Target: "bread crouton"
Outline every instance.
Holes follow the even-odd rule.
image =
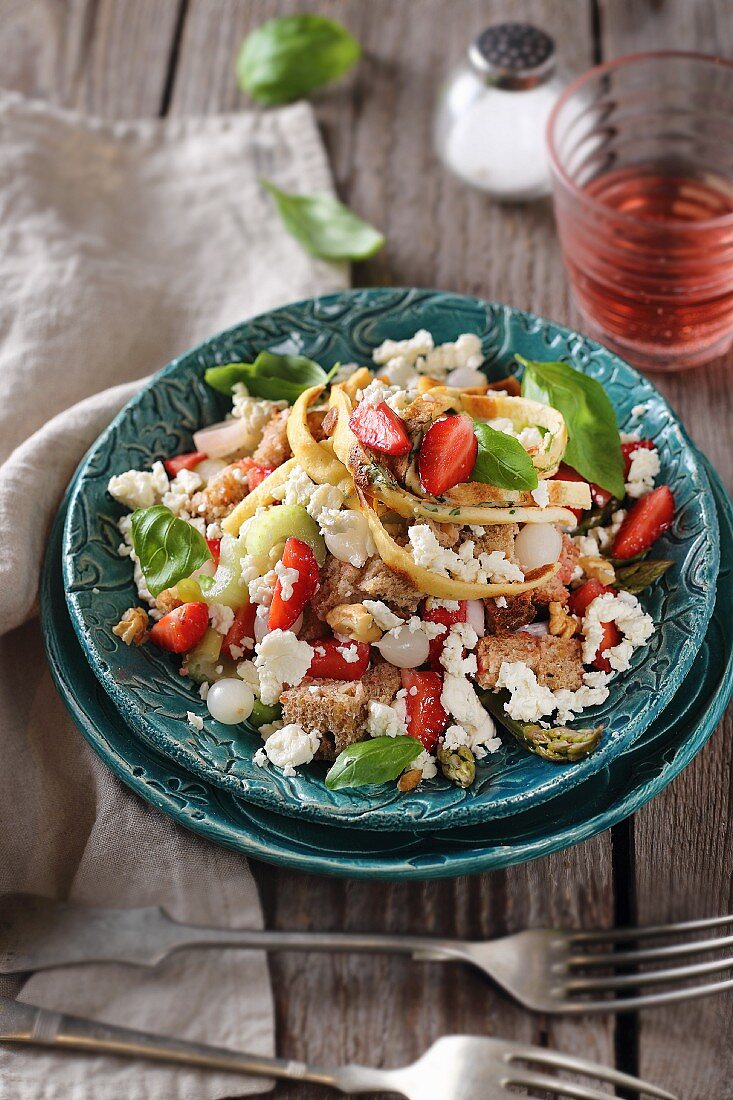
[[[423,597],[422,593],[412,585],[409,579],[392,570],[377,556],[368,561],[362,570],[358,582],[361,595],[373,600],[381,600],[403,611],[415,612]]]
[[[265,426],[261,441],[252,456],[253,461],[258,465],[275,468],[279,466],[290,458],[292,453],[287,435],[287,422],[289,414],[289,409],[284,409],[275,413]]]
[[[361,571],[357,568],[334,557],[329,555],[319,577],[319,586],[311,601],[311,606],[317,617],[325,622],[329,613],[337,606],[354,602],[359,598],[358,583]]]
[[[370,701],[390,704],[401,686],[400,670],[380,660],[372,666],[360,680],[345,681],[330,679],[306,678],[296,687],[287,689],[280,697],[285,724],[297,723],[307,730],[318,729],[323,736],[316,756],[322,759],[333,760],[345,747],[368,737],[366,728]]]
[[[513,560],[515,540],[519,532],[518,524],[492,524],[484,527],[484,533],[480,536],[473,535],[469,528],[465,528],[466,535],[461,540],[471,539],[475,543],[474,554],[476,557],[481,553],[490,553],[496,551],[503,552],[507,560]]]
[[[547,583],[533,590],[533,598],[536,606],[545,606],[552,602],[566,605],[569,598],[568,584],[571,579],[580,555],[578,549],[567,534],[562,535],[562,546],[558,571],[551,577]]]
[[[488,634],[495,635],[511,631],[515,631],[520,627],[533,622],[536,616],[536,610],[533,600],[531,591],[519,593],[515,596],[500,597],[500,603],[494,598],[484,599],[486,628]]]
[[[488,688],[495,687],[502,662],[522,662],[534,671],[539,683],[554,690],[563,688],[574,690],[581,688],[584,670],[582,662],[582,646],[579,639],[548,636],[536,637],[522,632],[518,633],[484,637],[478,641],[477,654],[478,671],[477,680],[481,687]]]
[[[246,468],[240,460],[225,467],[210,479],[205,489],[195,493],[191,501],[191,514],[195,517],[203,518],[207,524],[215,522],[228,515],[236,505],[240,503],[249,492]]]

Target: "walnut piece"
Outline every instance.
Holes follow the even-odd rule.
[[[326,615],[326,620],[335,633],[345,636],[355,641],[372,643],[379,640],[382,636],[382,632],[375,623],[373,618],[363,605],[359,603],[338,605]]]
[[[606,558],[599,556],[581,556],[579,559],[579,564],[586,576],[586,577],[597,580],[604,584],[610,585],[614,583],[615,579],[615,572],[613,564]]]
[[[397,783],[397,787],[402,793],[406,793],[416,788],[422,779],[422,773],[421,769],[412,769],[402,774]]]
[[[174,587],[162,591],[157,597],[155,601],[156,608],[165,614],[182,605],[183,601],[178,596]]]
[[[569,614],[565,606],[558,602],[549,602],[549,634],[558,637],[569,639],[575,634],[578,627],[578,622],[573,616]]]
[[[143,643],[147,635],[148,615],[144,609],[139,607],[131,607],[125,612],[117,625],[112,628],[112,632],[122,640],[127,646],[134,645],[138,646]]]

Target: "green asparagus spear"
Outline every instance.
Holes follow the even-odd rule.
[[[437,750],[437,758],[441,771],[446,778],[462,788],[469,788],[474,781],[476,768],[473,753],[467,746],[460,746],[452,750],[447,749],[442,746]]]
[[[543,759],[555,763],[576,762],[591,754],[599,744],[604,727],[602,723],[595,727],[574,730],[563,727],[557,727],[546,729],[536,724],[517,721],[509,717],[506,713],[503,700],[500,695],[488,691],[481,694],[482,704],[515,738],[523,746]]]

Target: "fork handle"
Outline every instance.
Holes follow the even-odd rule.
[[[269,1077],[320,1084],[343,1092],[394,1091],[389,1071],[351,1065],[330,1069],[297,1061],[261,1056],[145,1032],[52,1011],[0,997],[3,1021],[0,1031],[0,1041],[71,1051],[145,1059],[184,1066],[241,1073],[256,1077]]]

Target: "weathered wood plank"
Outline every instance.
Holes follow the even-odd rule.
[[[733,862],[729,832],[733,802],[730,777],[733,772],[733,717],[729,714],[700,756],[664,793],[635,817],[633,832],[635,917],[641,923],[733,913]],[[639,1073],[687,1097],[733,1098],[733,1053],[729,1040],[733,1026],[733,994],[641,1014],[639,1025]],[[692,4],[684,0],[606,0],[602,5],[602,43],[604,59],[643,49],[693,49],[730,57],[733,52],[733,8],[728,0],[706,0]],[[709,366],[675,375],[653,377],[655,382],[677,410],[694,439],[708,455],[730,489],[733,485],[731,364],[733,356]]]
[[[4,87],[109,118],[116,118],[159,115],[163,101],[175,29],[182,0],[77,0],[60,3],[55,0],[4,0],[1,6],[3,33],[0,39],[0,83]]]

